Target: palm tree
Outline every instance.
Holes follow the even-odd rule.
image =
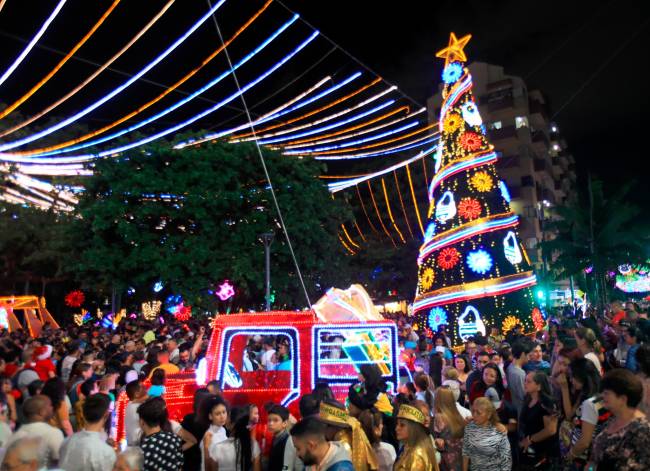
[[[640,263],[646,261],[648,254],[648,243],[650,232],[647,226],[640,216],[641,209],[625,200],[632,187],[632,183],[624,185],[611,195],[605,195],[603,182],[589,178],[589,182],[586,191],[579,192],[576,200],[564,206],[559,206],[554,209],[556,218],[547,226],[556,234],[553,239],[543,243],[544,250],[552,256],[551,266],[556,279],[564,279],[582,274],[586,268],[591,267],[594,284],[595,298],[602,307],[607,301],[606,274],[616,270],[618,266],[627,263]]]

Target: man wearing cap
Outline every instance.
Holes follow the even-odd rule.
[[[326,429],[325,436],[329,441],[339,441],[347,448],[350,453],[353,465],[356,471],[361,471],[378,470],[378,462],[373,449],[369,442],[367,437],[358,420],[350,416],[343,405],[333,400],[325,400],[320,403],[318,419],[322,422],[327,425]]]

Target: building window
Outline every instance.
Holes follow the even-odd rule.
[[[502,122],[500,121],[496,121],[489,124],[489,128],[490,130],[494,130],[501,129],[502,127]]]
[[[515,119],[516,128],[518,129],[524,127],[528,127],[529,125],[527,117],[523,116],[517,116]]]

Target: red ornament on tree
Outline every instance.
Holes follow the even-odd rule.
[[[481,213],[482,209],[481,204],[476,199],[472,198],[464,198],[459,202],[458,207],[458,212],[460,216],[466,219],[474,219],[478,217]]]
[[[66,305],[73,308],[78,308],[82,305],[85,300],[85,296],[83,292],[79,290],[74,290],[67,294],[64,299]]]
[[[450,269],[454,267],[458,263],[460,259],[460,253],[455,248],[449,247],[441,250],[438,256],[437,261],[439,266],[444,269]]]
[[[462,133],[460,137],[460,143],[463,148],[467,151],[473,152],[479,150],[483,145],[483,143],[480,135],[474,132],[470,131],[465,131],[467,132]]]

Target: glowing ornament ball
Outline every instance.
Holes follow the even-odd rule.
[[[79,308],[83,304],[85,300],[85,296],[83,292],[79,290],[74,290],[67,294],[64,299],[66,305],[73,308]]]

